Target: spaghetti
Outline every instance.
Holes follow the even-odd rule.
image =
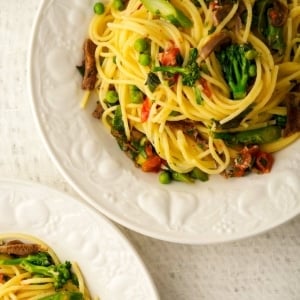
[[[0,248],[0,299],[6,300],[25,299],[32,300],[43,299],[47,300],[54,299],[92,299],[85,283],[81,272],[77,264],[73,262],[69,262],[61,263],[53,250],[42,241],[35,237],[23,234],[15,233],[13,234],[1,234],[0,239],[1,243]]]
[[[300,1],[212,1],[196,0],[150,1],[131,0],[124,1],[121,9],[116,8],[115,1],[110,1],[101,15],[95,14],[89,26],[89,38],[95,46],[94,56],[97,79],[95,87],[98,97],[98,116],[116,138],[121,148],[145,171],[167,170],[176,179],[178,174],[193,175],[195,170],[203,174],[224,174],[228,176],[243,176],[253,169],[263,173],[270,172],[273,160],[271,153],[283,149],[299,138],[299,128],[291,125],[295,120],[288,111],[299,111],[300,54],[299,43]],[[85,93],[85,107],[91,89]]]

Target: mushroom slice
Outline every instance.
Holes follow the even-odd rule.
[[[86,39],[84,43],[83,49],[84,51],[84,59],[83,63],[84,67],[84,72],[82,84],[82,89],[87,90],[94,90],[97,79],[97,73],[95,56],[96,44],[90,39]]]
[[[232,9],[233,5],[231,2],[230,4],[226,4],[218,6],[217,7],[213,12],[213,19],[215,26],[219,25],[226,17]]]
[[[232,40],[230,34],[226,31],[222,31],[211,35],[210,39],[204,44],[200,50],[200,56],[204,59],[205,59],[210,56],[210,55],[215,49],[221,45],[223,45],[231,42]]]
[[[46,250],[41,245],[32,243],[24,243],[18,240],[14,240],[0,246],[0,253],[2,254],[15,255],[20,256],[24,256],[40,252]]]
[[[283,133],[284,136],[289,136],[297,132],[300,132],[300,99],[299,94],[290,92],[287,96],[286,102],[287,106],[287,123]]]

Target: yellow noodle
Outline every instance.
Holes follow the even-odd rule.
[[[300,135],[300,133],[296,133],[288,137],[282,138],[274,142],[262,145],[261,148],[263,151],[270,152],[276,152],[281,150],[285,148],[292,143],[298,139],[299,139]]]
[[[56,288],[54,286],[54,279],[49,277],[39,276],[26,271],[19,265],[0,265],[0,274],[4,276],[0,284],[0,299],[10,299],[31,300],[40,299],[45,296],[52,295],[57,292]],[[0,241],[20,240],[24,242],[37,244],[41,246],[41,251],[46,252],[49,254],[54,264],[56,265],[60,263],[57,254],[48,245],[41,240],[33,236],[21,233],[11,233],[7,234],[0,234]],[[76,263],[72,263],[72,269],[79,282],[79,288],[77,288],[73,285],[69,287],[66,284],[62,290],[78,291],[83,294],[84,299],[92,299],[87,288],[80,271]]]
[[[229,165],[232,157],[237,153],[237,149],[229,147],[224,141],[214,140],[214,131],[223,131],[217,126],[225,126],[244,113],[243,117],[238,125],[227,131],[236,132],[265,127],[276,123],[272,118],[274,114],[285,116],[287,112],[283,106],[285,95],[291,91],[293,81],[300,81],[300,53],[297,32],[300,21],[300,5],[297,0],[289,4],[289,15],[284,30],[284,36],[286,47],[282,56],[273,54],[265,43],[252,32],[253,7],[255,1],[244,0],[233,3],[228,14],[217,24],[213,23],[214,7],[203,0],[199,0],[199,7],[189,0],[172,0],[172,4],[183,12],[194,23],[190,29],[177,27],[166,20],[150,13],[139,0],[130,0],[123,11],[117,11],[108,4],[104,15],[95,17],[90,21],[89,36],[97,46],[96,55],[98,75],[97,89],[99,100],[104,109],[102,119],[107,128],[111,127],[110,121],[114,116],[117,105],[121,105],[122,119],[127,140],[131,139],[133,129],[140,131],[152,144],[157,154],[175,171],[185,173],[196,167],[210,174],[221,174]],[[199,52],[211,37],[212,32],[217,33],[225,30],[229,32],[233,43],[250,43],[259,55],[255,58],[256,75],[245,97],[237,100],[232,98],[229,86],[225,79],[216,54],[212,52],[205,60],[198,58],[198,64],[204,64],[206,68],[201,71],[201,80],[192,87],[184,85],[180,74],[174,83],[169,85],[161,71],[156,73],[161,82],[153,92],[146,83],[149,72],[160,63],[159,54],[160,49],[178,48],[183,60],[183,66],[188,62],[190,50],[197,47]],[[139,88],[152,103],[147,120],[142,120],[143,103],[131,103],[129,88],[132,84]],[[203,150],[183,129],[170,125],[180,121],[196,122],[200,136],[205,140],[207,147]],[[133,46],[135,41],[140,38],[146,39],[150,44],[151,65],[144,66],[138,62],[139,54]],[[267,145],[262,145],[262,149],[273,152],[283,148],[297,139],[298,134]],[[111,106],[106,103],[105,98],[107,91],[112,88],[118,92],[119,103]],[[245,7],[246,19],[234,25],[241,4]],[[197,90],[200,97],[195,97]]]

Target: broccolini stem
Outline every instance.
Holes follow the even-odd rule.
[[[146,8],[148,10],[155,15],[161,16],[163,18],[169,21],[176,26],[179,26],[184,28],[188,28],[192,27],[193,23],[192,22],[184,13],[169,2],[170,1],[164,0],[141,0],[141,1]]]

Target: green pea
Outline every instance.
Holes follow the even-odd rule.
[[[113,3],[113,7],[117,10],[121,11],[125,9],[125,4],[123,0],[114,0]]]
[[[119,98],[117,92],[114,90],[109,90],[106,95],[105,98],[106,101],[110,104],[116,104],[118,102]]]
[[[257,73],[256,66],[257,65],[253,64],[251,66],[250,64],[249,71],[248,72],[250,77],[255,77]]]
[[[143,92],[136,87],[137,86],[132,85],[129,89],[130,93],[130,98],[132,103],[138,104],[143,102],[144,96]]]
[[[159,175],[159,182],[163,184],[168,184],[172,182],[172,177],[170,173],[171,172],[166,171],[162,171]]]
[[[100,15],[104,13],[105,11],[105,7],[103,3],[101,2],[96,2],[94,5],[93,10],[94,8],[94,13]]]
[[[136,40],[135,40],[134,44],[134,48],[137,52],[141,53],[146,51],[147,49],[148,51],[149,46],[148,41],[144,38],[140,38]]]
[[[145,53],[141,53],[139,56],[139,63],[144,66],[148,66],[151,62],[151,56],[149,54]]]
[[[258,54],[256,50],[252,49],[250,50],[248,50],[245,54],[246,59],[248,60],[252,60],[256,58]]]
[[[176,111],[172,110],[174,111],[171,111],[169,115],[172,116],[177,116],[181,114],[180,112]]]

